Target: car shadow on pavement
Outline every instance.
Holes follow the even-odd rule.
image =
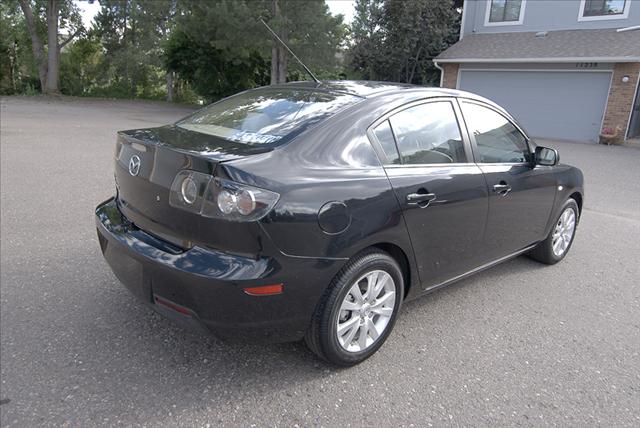
[[[406,311],[421,310],[423,305],[427,304],[434,304],[442,299],[456,298],[457,293],[469,292],[472,287],[483,287],[502,284],[509,277],[530,273],[540,270],[544,271],[548,266],[523,255],[474,274],[464,279],[460,280],[448,285],[434,290],[424,295],[405,303],[402,310]]]
[[[99,255],[82,253],[73,263],[91,270],[96,279],[92,286],[74,289],[73,301],[53,300],[56,311],[64,314],[47,325],[42,325],[40,333],[46,341],[39,361],[48,361],[44,366],[25,359],[23,369],[33,371],[36,378],[49,380],[59,385],[57,393],[66,399],[59,411],[63,414],[70,411],[73,404],[92,409],[94,420],[106,420],[112,417],[114,408],[140,418],[140,423],[146,423],[149,417],[161,417],[155,413],[160,409],[198,409],[231,405],[243,400],[255,400],[266,406],[273,397],[292,394],[304,395],[306,400],[335,382],[348,382],[358,376],[367,378],[379,370],[404,370],[403,364],[389,367],[389,361],[407,361],[413,359],[427,348],[431,359],[422,363],[436,367],[447,354],[440,351],[438,341],[451,325],[460,324],[461,315],[482,316],[473,305],[478,294],[492,311],[501,302],[493,297],[487,298],[480,295],[499,288],[501,293],[509,287],[511,278],[524,277],[523,286],[531,286],[528,272],[542,266],[525,258],[518,258],[424,297],[407,303],[401,312],[395,329],[384,346],[366,362],[348,369],[341,369],[322,362],[301,343],[263,344],[219,340],[210,335],[184,330],[136,300],[119,282],[104,263],[99,263],[93,258]],[[69,284],[69,272],[59,271],[54,281],[49,279],[50,284]]]
[[[103,305],[103,317],[108,318],[119,312],[109,334],[117,343],[105,344],[105,350],[129,348],[139,351],[127,353],[129,357],[140,360],[136,362],[129,360],[131,367],[137,370],[146,365],[145,370],[156,375],[171,376],[200,373],[211,379],[225,379],[232,375],[237,380],[251,383],[269,380],[271,385],[276,378],[276,383],[285,385],[291,382],[300,382],[341,369],[321,361],[307,349],[303,342],[275,344],[259,344],[240,341],[222,341],[208,334],[183,329],[137,301],[123,288],[113,306]],[[472,287],[484,287],[501,284],[506,276],[517,275],[538,269],[544,269],[544,266],[525,257],[520,257],[406,303],[401,310],[400,319],[420,319],[420,314],[431,311],[430,307],[469,293]],[[121,287],[117,280],[111,275],[114,287]],[[402,333],[397,329],[403,327],[398,325],[393,334]],[[410,353],[414,350],[404,349]]]

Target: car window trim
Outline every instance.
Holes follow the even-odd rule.
[[[512,117],[510,113],[498,106],[485,101],[473,98],[461,97],[456,97],[456,100],[459,106],[461,115],[464,117],[462,111],[461,102],[467,102],[477,104],[488,108],[492,110],[501,115],[515,126],[525,138],[528,142],[532,142],[531,138],[521,125]]]
[[[396,150],[397,158],[402,162],[400,153],[394,131],[388,118],[387,118],[372,125],[367,129],[366,133],[382,165],[402,165],[392,163],[382,145],[382,144],[375,134],[375,129],[380,126],[387,122],[393,139],[394,146]]]
[[[533,159],[533,152],[531,144],[531,140],[519,125],[506,114],[490,104],[475,99],[465,98],[458,98],[457,102],[459,106],[461,116],[462,116],[468,136],[470,140],[475,162],[478,165],[511,165],[515,166],[520,165],[532,165],[532,160],[525,162],[498,162],[484,163],[480,161],[479,151],[475,137],[470,130],[463,112],[462,105],[463,102],[476,105],[487,108],[493,111],[501,116],[511,124],[522,135],[525,140],[529,156],[529,159]]]
[[[395,169],[418,168],[425,168],[436,167],[440,168],[447,167],[469,167],[476,166],[476,164],[472,162],[468,162],[466,163],[439,163],[417,164],[393,164],[383,165],[385,169],[388,168]]]
[[[397,107],[385,113],[370,124],[367,128],[366,133],[376,152],[383,167],[424,167],[433,166],[472,165],[476,163],[470,140],[466,128],[461,120],[462,114],[457,101],[457,97],[447,96],[438,96],[413,101]],[[389,123],[398,155],[401,163],[397,164],[391,163],[388,158],[375,134],[374,129],[392,116],[400,112],[413,107],[434,102],[448,102],[451,104],[463,144],[466,162],[446,163],[408,164],[404,164],[401,153],[398,147],[395,132],[389,121]]]

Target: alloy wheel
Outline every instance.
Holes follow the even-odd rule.
[[[557,222],[552,237],[552,249],[555,256],[560,257],[565,253],[569,246],[574,235],[576,223],[576,218],[575,211],[570,207],[564,210]]]
[[[395,305],[396,295],[395,283],[390,274],[382,270],[375,270],[365,274],[355,281],[343,299],[338,315],[337,324],[337,337],[342,348],[349,352],[361,352],[373,345],[382,335],[392,317]]]

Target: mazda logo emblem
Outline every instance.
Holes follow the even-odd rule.
[[[140,159],[137,155],[133,155],[130,159],[128,169],[129,169],[129,173],[133,176],[137,176],[139,172],[141,164],[141,160]]]

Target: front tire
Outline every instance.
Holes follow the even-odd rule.
[[[305,338],[308,347],[321,358],[336,365],[351,366],[360,363],[375,353],[385,341],[391,332],[403,299],[404,285],[402,272],[397,262],[388,254],[379,250],[368,250],[348,262],[335,277],[319,303]]]
[[[530,257],[540,262],[551,265],[559,262],[566,256],[573,242],[579,218],[579,209],[575,200],[570,198],[564,204],[549,234],[546,239],[538,244],[530,253]]]

